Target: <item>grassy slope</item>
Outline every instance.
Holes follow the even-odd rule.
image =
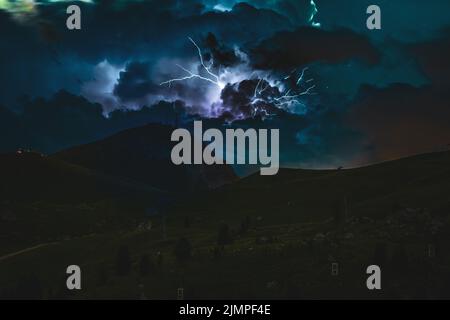
[[[158,191],[131,181],[126,181],[100,174],[88,169],[34,153],[25,153],[20,155],[16,154],[0,155],[0,213],[1,217],[0,231],[1,237],[0,254],[29,245],[54,241],[65,237],[95,232],[119,225],[129,225],[129,221],[136,218],[136,209],[142,211],[138,204],[151,200]],[[137,206],[127,205],[132,199]],[[127,212],[120,212],[121,208]]]
[[[426,259],[426,249],[432,238],[428,224],[434,221],[441,223],[441,234],[448,234],[450,207],[450,152],[417,156],[363,168],[335,171],[282,170],[277,177],[252,176],[193,200],[176,209],[167,220],[167,239],[162,241],[162,231],[158,219],[154,219],[155,227],[149,231],[127,229],[120,233],[106,233],[67,240],[0,261],[1,282],[10,287],[30,273],[36,274],[43,285],[45,298],[58,296],[60,287],[64,285],[64,267],[72,263],[80,264],[83,269],[83,290],[72,298],[138,298],[140,294],[139,284],[144,284],[146,298],[176,298],[176,288],[182,284],[189,298],[276,298],[427,297],[449,297],[450,262],[446,254],[441,254],[439,260]],[[381,242],[387,245],[387,263],[383,271],[383,294],[370,293],[365,287],[365,267],[372,261],[376,244]],[[116,252],[120,245],[128,245],[132,256],[133,270],[129,276],[121,277],[114,275]],[[176,240],[184,235],[192,242],[194,256],[185,268],[174,262],[173,249]],[[224,221],[234,232],[234,243],[227,246],[219,259],[212,258],[218,227]],[[139,258],[144,254],[149,254],[155,262],[158,250],[164,254],[164,262],[146,277],[141,277],[137,271]],[[404,221],[404,216],[394,208],[424,208],[431,213],[422,223],[411,214],[412,222]],[[333,220],[336,210],[341,210],[345,202],[347,198],[349,220],[337,225]],[[253,220],[250,230],[242,234],[238,233],[240,223],[247,214]],[[341,270],[339,277],[330,276],[330,266],[332,261],[339,261]],[[408,263],[401,265],[396,253],[402,246],[406,247]],[[103,268],[109,275],[105,284],[98,284],[99,273]],[[191,220],[190,228],[183,227],[183,221],[186,216]],[[405,272],[397,273],[399,263]],[[318,234],[324,234],[325,240],[318,239]],[[448,238],[444,238],[445,245],[449,244]]]

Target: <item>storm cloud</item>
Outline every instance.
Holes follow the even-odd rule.
[[[251,57],[255,68],[287,71],[298,66],[302,66],[316,61],[331,63],[336,63],[353,59],[359,59],[370,64],[376,64],[379,60],[380,54],[376,48],[367,37],[358,34],[348,29],[341,29],[333,31],[326,31],[316,28],[306,27],[302,27],[294,31],[288,31],[280,32],[264,40],[255,47],[251,49]]]
[[[416,0],[380,1],[383,11],[383,29],[372,33],[365,26],[367,0],[318,0],[244,1],[226,0],[102,1],[77,2],[82,11],[82,29],[76,32],[65,29],[67,2],[36,1],[29,14],[8,6],[0,8],[0,81],[2,92],[0,99],[1,132],[3,139],[0,144],[0,151],[11,151],[21,146],[51,152],[77,144],[87,143],[125,129],[151,122],[168,123],[187,127],[194,118],[219,127],[250,127],[281,128],[281,163],[288,166],[321,167],[353,166],[438,149],[448,144],[449,42],[449,4],[440,1],[424,2]]]

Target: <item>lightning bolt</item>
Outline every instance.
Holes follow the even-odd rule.
[[[310,3],[312,9],[311,10],[311,14],[309,19],[308,22],[310,22],[313,27],[319,27],[322,25],[318,22],[315,22],[314,19],[315,16],[318,12],[317,6],[316,5],[314,1],[315,0],[311,0]]]
[[[168,84],[170,86],[174,82],[184,81],[196,78],[209,82],[217,86],[222,89],[224,86],[220,81],[219,75],[214,74],[211,70],[212,62],[210,67],[205,65],[202,52],[200,48],[194,40],[190,37],[188,37],[189,41],[195,46],[198,52],[198,56],[199,58],[200,64],[206,72],[210,77],[206,77],[201,75],[197,73],[193,73],[184,67],[177,64],[177,68],[178,67],[187,73],[187,75],[183,77],[170,79],[166,81],[160,83],[160,85],[164,85]]]
[[[270,86],[266,80],[267,79],[259,79],[258,83],[257,83],[253,97],[252,104],[253,105],[261,101],[268,103],[272,103],[279,108],[283,108],[291,106],[297,104],[301,106],[306,107],[304,103],[299,99],[303,96],[310,96],[318,94],[313,90],[317,87],[313,83],[313,85],[305,86],[315,80],[313,79],[309,79],[305,80],[305,74],[309,67],[302,68],[302,70],[296,81],[296,87],[294,91],[298,91],[293,93],[293,89],[289,89],[282,93],[280,96],[266,99],[261,98],[261,94]],[[290,75],[284,77],[283,80],[287,81],[295,74],[296,70],[293,70]],[[264,81],[265,85],[261,85]],[[258,110],[254,110],[255,113]]]
[[[273,78],[268,75],[254,77],[257,71],[253,71],[249,77],[247,75],[246,79],[251,79],[258,80],[254,90],[253,95],[250,99],[250,104],[252,107],[252,116],[258,114],[267,117],[272,116],[267,109],[267,105],[271,105],[281,109],[289,109],[296,105],[306,108],[304,101],[304,96],[310,96],[318,94],[314,90],[317,85],[311,84],[315,79],[307,79],[307,75],[308,67],[304,67],[297,76],[297,69],[295,69],[288,75],[278,80],[271,81],[268,77]],[[234,72],[239,76],[239,70],[228,69],[222,70],[220,65],[217,74],[212,71],[213,61],[208,66],[203,59],[202,50],[192,38],[188,37],[189,41],[193,44],[197,51],[200,68],[205,72],[193,72],[186,68],[178,64],[175,65],[187,74],[184,76],[170,79],[159,84],[162,85],[170,85],[175,82],[187,81],[191,79],[199,79],[217,86],[221,90],[225,87],[225,83],[221,79],[226,78],[227,72]],[[274,95],[273,91],[267,94],[263,94],[269,89],[274,89],[278,89]]]

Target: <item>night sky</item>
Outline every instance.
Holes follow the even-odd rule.
[[[68,1],[0,1],[0,152],[9,152],[23,146],[49,153],[101,138],[124,129],[150,122],[175,123],[188,126],[193,119],[203,119],[206,127],[280,128],[280,158],[282,166],[317,168],[352,167],[415,154],[446,149],[450,143],[450,13],[450,1],[446,0],[288,0],[218,1],[212,0],[78,1],[82,14],[82,29],[70,31],[66,27]],[[379,5],[382,13],[382,30],[371,31],[366,28],[366,8],[373,3]],[[199,49],[204,63],[208,70],[200,66]]]

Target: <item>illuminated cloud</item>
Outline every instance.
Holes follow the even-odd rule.
[[[40,6],[50,5],[56,3],[72,3],[76,2],[93,4],[95,2],[92,0],[30,0],[0,0],[0,9],[10,13],[16,21],[23,23],[27,22],[38,16]]]
[[[115,87],[119,80],[120,72],[124,70],[123,67],[113,66],[106,60],[105,60],[96,65],[93,71],[93,79],[84,83],[81,88],[81,92],[86,98],[92,102],[102,104],[105,114],[107,114],[120,106],[117,97],[114,96],[113,92]]]

